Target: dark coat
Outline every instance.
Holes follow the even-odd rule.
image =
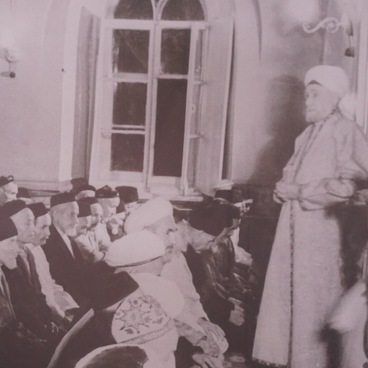
[[[51,224],[50,229],[50,236],[45,244],[42,246],[48,262],[50,266],[50,272],[55,282],[63,287],[65,291],[69,293],[82,308],[89,305],[87,294],[88,285],[86,283],[86,268],[79,250],[71,238],[71,243],[75,257],[73,257],[67,246],[59,233],[55,227]]]

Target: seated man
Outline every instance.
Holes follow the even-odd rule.
[[[194,283],[201,298],[202,303],[211,321],[218,323],[225,331],[232,349],[236,351],[243,351],[246,345],[248,357],[251,351],[252,339],[255,321],[255,310],[256,306],[253,287],[246,269],[239,269],[236,264],[234,251],[230,238],[234,222],[238,218],[239,213],[229,204],[213,201],[209,205],[192,212],[188,223],[181,229],[186,232],[190,245],[186,253],[187,262],[192,272]],[[246,318],[246,323],[244,326],[244,318]]]
[[[93,264],[102,260],[105,255],[105,251],[100,250],[97,238],[94,230],[95,230],[98,223],[92,222],[95,221],[92,217],[92,208],[95,198],[83,198],[77,202],[79,207],[78,222],[77,228],[76,235],[73,239],[78,247],[85,262],[89,264]],[[94,203],[99,204],[97,202]]]
[[[3,269],[9,288],[15,313],[19,321],[20,321],[39,338],[49,341],[51,345],[57,343],[62,333],[55,324],[52,315],[51,310],[47,304],[44,296],[39,288],[35,288],[33,281],[36,275],[28,260],[26,245],[32,241],[35,233],[34,222],[34,216],[31,210],[27,208],[24,202],[20,200],[5,203],[0,209],[0,216],[11,218],[15,224],[18,232],[17,243],[20,250],[17,259],[17,267],[10,270],[6,268]]]
[[[42,247],[50,236],[49,228],[51,224],[51,218],[46,207],[43,203],[33,203],[28,206],[34,214],[35,220],[35,232],[32,243],[26,244],[28,260],[30,264],[34,269],[36,277],[33,278],[33,283],[35,288],[39,288],[45,297],[46,301],[52,312],[54,320],[55,320],[65,328],[68,329],[74,314],[75,310],[79,308],[78,304],[74,300],[60,285],[56,284],[52,278],[47,260]]]
[[[159,237],[148,231],[144,230],[127,235],[113,243],[106,254],[105,262],[109,265],[129,273],[138,284],[139,288],[118,304],[112,307],[113,315],[111,327],[111,334],[117,343],[137,344],[148,348],[155,352],[162,362],[164,368],[175,368],[174,352],[177,346],[178,334],[173,320],[180,312],[183,306],[183,297],[175,284],[159,276],[166,261],[165,254],[165,244]]]
[[[114,190],[108,186],[104,186],[96,191],[96,197],[98,201],[102,208],[102,212],[103,212],[101,225],[98,225],[97,229],[95,230],[98,235],[100,239],[99,241],[100,247],[105,248],[101,250],[107,250],[107,249],[111,243],[111,240],[108,231],[111,230],[111,226],[110,221],[114,222],[113,218],[116,214],[116,210],[119,205],[120,201],[118,192]]]
[[[222,331],[219,327],[209,322],[207,316],[199,302],[199,297],[194,288],[191,275],[184,259],[179,251],[174,251],[176,242],[176,238],[175,234],[177,229],[173,217],[173,208],[170,202],[161,198],[155,198],[144,203],[133,213],[129,216],[125,224],[125,229],[128,234],[145,229],[149,230],[159,236],[164,242],[166,246],[165,257],[166,261],[163,270],[163,276],[176,283],[181,290],[185,300],[183,311],[176,319],[176,323],[180,334],[184,337],[192,344],[201,348],[208,358],[213,360],[212,365],[218,364],[214,358],[221,360],[221,356],[227,348],[227,344]],[[190,347],[183,349],[190,350]]]
[[[7,176],[1,176],[0,179],[0,206],[7,202],[12,201],[17,199],[18,187],[14,180],[14,177],[11,175]]]
[[[139,206],[138,201],[139,200],[138,191],[136,187],[130,186],[119,186],[114,189],[119,193],[119,197],[123,200],[125,204],[126,212],[127,216],[131,213],[135,211]]]
[[[112,216],[110,221],[109,223],[109,227],[107,228],[111,241],[114,241],[124,236],[124,223],[127,214],[125,205],[124,201],[120,198],[120,200],[119,204],[116,209],[116,214]]]
[[[79,210],[78,205],[73,196],[69,193],[60,193],[51,197],[50,204],[50,214],[52,222],[50,229],[50,235],[43,247],[48,262],[50,266],[50,272],[55,282],[63,287],[65,291],[69,293],[82,309],[89,307],[89,302],[86,287],[85,273],[84,271],[85,267],[82,256],[72,237],[76,236],[76,229],[78,222],[78,217]]]
[[[18,368],[22,367],[33,368],[45,368],[50,354],[47,348],[45,341],[40,340],[20,323],[15,314],[10,293],[9,286],[3,272],[3,266],[10,270],[14,270],[17,266],[16,259],[20,251],[16,239],[18,233],[14,223],[11,219],[5,217],[0,219],[0,348],[1,366],[8,368]]]

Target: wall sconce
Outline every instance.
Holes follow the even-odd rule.
[[[303,22],[302,25],[303,30],[307,33],[310,34],[314,33],[321,29],[323,29],[330,33],[336,33],[340,29],[344,30],[348,38],[348,46],[345,52],[345,56],[350,57],[354,57],[355,53],[353,39],[353,24],[351,16],[349,16],[347,9],[345,4],[345,8],[342,15],[341,20],[340,20],[335,17],[327,17],[314,26],[313,26],[308,22]]]
[[[8,63],[9,67],[9,77],[11,78],[15,78],[16,76],[16,72],[15,68],[16,64],[19,60],[20,56],[20,54],[17,48],[13,47],[7,47],[3,49],[4,54],[3,54],[5,59]]]

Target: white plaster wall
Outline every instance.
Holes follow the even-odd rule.
[[[299,24],[288,18],[283,7],[286,3],[276,0],[260,1],[262,25],[261,56],[259,53],[258,31],[255,16],[254,1],[236,0],[236,20],[234,61],[232,87],[232,101],[230,117],[231,136],[229,162],[228,161],[229,178],[237,182],[268,185],[272,185],[279,179],[283,167],[292,153],[295,137],[303,128],[303,95],[302,82],[305,72],[311,67],[321,62],[323,47],[323,33],[308,35],[303,32]]]
[[[19,0],[14,2],[13,14],[10,14],[9,0],[0,0],[0,49],[8,38],[10,27],[21,56],[16,68],[17,76],[13,79],[0,75],[0,119],[1,123],[0,166],[0,175],[13,173],[19,182],[31,188],[58,189],[58,183],[70,180],[71,174],[74,113],[75,72],[78,25],[81,6],[86,5],[95,13],[102,13],[102,2],[97,0],[64,1],[60,0]],[[0,74],[8,71],[8,63],[0,57]]]
[[[0,109],[1,133],[0,158],[0,174],[7,174],[12,173],[18,178],[26,179],[53,180],[58,176],[55,169],[56,150],[57,142],[52,121],[52,115],[48,115],[49,111],[46,107],[47,102],[42,98],[46,95],[55,97],[53,88],[45,92],[44,77],[51,65],[42,63],[45,37],[45,20],[49,0],[20,1],[14,2],[14,10],[15,18],[9,23],[9,1],[0,0],[0,37],[2,41],[9,27],[13,25],[13,33],[16,44],[20,51],[20,60],[16,66],[17,78],[11,79],[0,75]],[[7,62],[0,58],[0,73],[6,72],[8,68]],[[35,147],[35,142],[39,143]]]

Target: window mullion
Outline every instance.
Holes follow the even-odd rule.
[[[184,142],[183,149],[183,155],[180,191],[184,195],[188,194],[189,187],[188,180],[189,151],[190,147],[190,138],[193,115],[192,113],[194,80],[195,70],[196,46],[198,38],[198,27],[194,24],[191,29],[190,51],[189,56],[188,76],[187,87],[186,115],[185,120]]]
[[[153,110],[154,103],[153,102],[153,96],[152,92],[153,88],[153,73],[154,64],[153,57],[154,59],[155,37],[155,31],[154,22],[151,22],[150,28],[148,60],[147,90],[146,108],[145,125],[145,138],[144,151],[143,174],[143,184],[146,190],[148,190],[148,182],[150,175],[150,167],[151,133],[151,126]]]
[[[154,155],[154,148],[156,125],[157,100],[158,84],[158,79],[160,71],[161,45],[161,36],[162,30],[158,23],[155,23],[153,30],[153,37],[151,58],[152,64],[151,72],[149,76],[149,80],[151,81],[151,86],[150,90],[151,96],[151,104],[149,122],[150,120],[149,129],[149,142],[147,151],[148,157],[148,167],[147,182],[146,186],[148,189],[149,183],[153,175]]]
[[[101,128],[102,112],[104,109],[104,105],[103,98],[105,85],[104,78],[104,70],[105,62],[104,58],[106,47],[105,43],[106,27],[105,22],[103,19],[101,22],[101,30],[99,43],[97,60],[96,83],[95,106],[94,120],[92,138],[92,147],[90,164],[89,177],[89,182],[95,183],[98,181],[99,163],[100,150],[101,142]]]

